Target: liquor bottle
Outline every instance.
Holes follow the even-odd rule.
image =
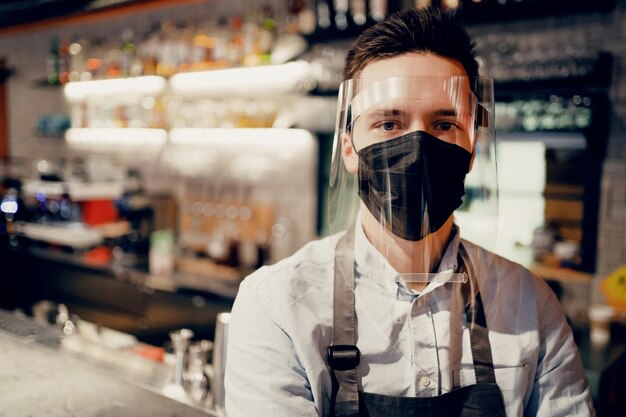
[[[270,62],[272,48],[275,42],[277,34],[277,24],[272,7],[269,5],[265,5],[260,9],[259,20],[258,47],[260,55],[261,63],[266,64]]]
[[[216,41],[215,36],[216,28],[208,20],[199,24],[195,34],[193,36],[191,50],[191,71],[199,71],[209,69],[214,59],[214,53]]]
[[[300,30],[299,23],[300,13],[302,12],[304,5],[304,0],[287,0],[287,14],[285,28],[286,33],[298,33]]]
[[[260,27],[255,10],[250,10],[247,14],[242,27],[243,45],[242,44],[243,54],[243,59],[242,64],[245,66],[255,66],[260,65],[261,61],[260,52]]]
[[[160,41],[159,37],[158,26],[153,26],[147,35],[138,47],[138,54],[141,62],[142,72],[143,75],[155,75],[157,72],[158,59],[160,46]]]
[[[370,0],[369,5],[369,14],[372,19],[376,22],[378,22],[384,19],[389,10],[389,0]]]
[[[59,45],[59,41],[57,37],[53,37],[50,42],[50,46],[47,59],[47,82],[52,85],[55,85],[59,83],[60,60]]]
[[[416,9],[420,9],[432,6],[433,2],[432,0],[404,0],[402,8],[406,9],[410,9],[412,8]]]
[[[351,17],[352,15],[352,20],[356,26],[362,26],[366,24],[367,20],[367,8],[365,0],[350,0],[350,8],[349,6]]]
[[[192,25],[188,22],[184,22],[176,26],[175,37],[173,46],[174,48],[174,64],[177,72],[186,72],[190,70],[192,61],[192,47],[194,31]]]
[[[298,28],[300,33],[304,35],[310,35],[314,33],[316,29],[317,24],[316,5],[315,0],[307,0],[304,4],[303,8],[300,12],[298,16]]]
[[[106,42],[104,61],[105,74],[107,78],[117,78],[121,76],[121,63],[123,59],[123,54],[119,43],[111,39]]]
[[[227,67],[229,64],[229,51],[230,32],[228,28],[228,20],[224,15],[217,19],[217,26],[213,36],[215,40],[215,44],[213,50],[213,62],[216,67]]]
[[[122,35],[121,50],[122,52],[120,65],[121,75],[125,77],[132,76],[140,76],[143,70],[140,61],[137,56],[137,49],[134,40],[134,33],[132,29],[128,28],[123,31]]]
[[[160,35],[158,41],[159,46],[158,49],[158,62],[156,66],[156,74],[160,76],[168,77],[173,75],[177,71],[176,52],[176,29],[175,24],[171,21],[165,21],[161,24]]]
[[[244,19],[239,15],[233,15],[230,21],[230,27],[231,31],[227,49],[227,54],[230,65],[237,67],[242,65],[244,56],[244,49],[245,39],[243,29]]]
[[[317,27],[320,32],[324,32],[328,30],[332,27],[331,10],[329,5],[328,0],[317,0]]]
[[[456,10],[460,8],[461,6],[461,1],[459,0],[441,0],[441,7],[446,10]]]
[[[335,15],[334,24],[335,28],[341,31],[347,30],[349,25],[348,20],[349,4],[349,0],[333,0],[334,6]]]
[[[97,40],[93,43],[93,47],[89,49],[86,62],[86,67],[88,75],[84,78],[89,79],[96,79],[100,78],[104,75],[103,50],[103,40]]]
[[[69,47],[70,43],[68,39],[64,39],[59,46],[59,83],[64,84],[69,81],[70,63]]]
[[[86,53],[85,48],[85,41],[80,39],[76,33],[73,37],[68,49],[70,60],[70,64],[69,81],[74,82],[83,79],[83,75],[86,71],[86,64],[85,57]]]

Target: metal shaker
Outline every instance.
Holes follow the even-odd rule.
[[[231,316],[230,312],[222,312],[217,314],[214,340],[213,359],[213,364],[214,372],[212,384],[213,402],[216,411],[220,417],[226,417],[225,408],[225,397],[224,380],[226,361],[226,349],[227,345],[229,324]]]
[[[183,328],[178,330],[171,331],[169,335],[174,349],[176,359],[175,364],[175,369],[174,373],[173,384],[182,387],[184,386],[184,377],[188,359],[188,349],[194,334],[192,330]]]
[[[214,344],[208,340],[201,340],[191,344],[189,348],[188,370],[186,379],[187,383],[187,390],[190,400],[197,405],[203,406],[207,406],[207,395],[210,388],[210,381],[205,369]]]

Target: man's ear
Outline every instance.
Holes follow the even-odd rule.
[[[341,153],[344,164],[347,171],[351,174],[356,174],[358,170],[358,155],[357,155],[352,142],[351,134],[346,132],[341,135]]]
[[[478,146],[479,138],[479,134],[480,136],[479,130],[477,126],[475,126],[474,129],[474,140],[470,142],[473,142],[471,146],[471,157],[469,166],[468,173],[471,172],[476,155],[476,149],[479,145]]]
[[[475,145],[472,151],[471,158],[469,166],[468,173],[471,172],[473,165],[476,154],[476,152]]]

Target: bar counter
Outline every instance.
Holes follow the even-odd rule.
[[[183,327],[192,328],[199,338],[213,339],[216,313],[229,310],[237,291],[238,282],[177,273],[169,278],[154,277],[140,268],[89,264],[76,255],[39,247],[5,248],[0,249],[0,261],[5,273],[0,275],[5,291],[0,294],[0,309],[20,309],[29,313],[29,307],[38,300],[45,299],[66,303],[71,311],[83,319],[136,336],[141,341],[162,347],[170,330]],[[590,341],[588,327],[573,326],[574,334],[599,416],[619,416],[626,405],[626,386],[622,377],[626,369],[626,325],[614,325],[612,339],[607,346],[595,346]],[[32,364],[36,350],[32,343],[21,358],[15,357],[5,363],[18,363],[26,375],[37,370]],[[11,339],[1,333],[0,348],[18,354],[24,341]],[[17,370],[9,376],[5,374],[9,370],[1,369],[0,380],[11,380],[21,374]],[[143,385],[157,387],[161,384],[148,380],[154,376],[149,374],[149,378],[140,378]],[[39,353],[52,358],[59,352]],[[0,329],[2,329],[2,315],[0,315]],[[0,390],[0,404],[4,394]],[[118,367],[117,372],[125,371],[122,367]],[[569,278],[558,281],[572,282]],[[70,360],[60,354],[64,361]],[[47,392],[42,385],[39,390]],[[4,349],[5,344],[12,345]]]
[[[0,349],[3,353],[3,364],[0,368],[0,400],[2,416],[21,417],[46,415],[51,417],[62,416],[100,417],[183,416],[217,416],[212,411],[198,408],[176,401],[158,393],[155,385],[133,383],[124,372],[119,372],[114,368],[104,368],[62,347],[60,334],[55,328],[45,326],[13,313],[0,311]]]
[[[191,328],[199,338],[213,339],[215,316],[222,311],[229,311],[235,298],[240,280],[226,279],[176,272],[169,277],[157,277],[150,274],[144,265],[102,264],[89,262],[79,254],[65,252],[59,249],[33,245],[13,247],[0,244],[0,286],[0,308],[8,310],[19,309],[31,315],[33,305],[42,300],[65,304],[71,313],[91,322],[126,333],[134,335],[144,342],[160,346],[166,341],[170,330],[184,327]]]

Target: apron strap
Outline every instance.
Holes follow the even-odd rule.
[[[333,309],[333,325],[332,342],[327,351],[327,357],[332,373],[333,385],[331,399],[331,415],[339,417],[357,417],[359,413],[359,399],[356,369],[360,361],[360,353],[356,345],[356,323],[354,285],[355,287],[354,270],[354,227],[353,225],[339,241],[336,249],[334,278]]]
[[[478,287],[472,301],[470,287],[468,284],[463,284],[467,289],[469,293],[469,301],[466,307],[466,318],[469,328],[470,338],[470,342],[476,379],[476,383],[496,383],[491,348],[488,336],[488,330],[481,296]],[[462,269],[469,275],[471,284],[471,278],[475,276],[474,272],[467,269],[471,267],[466,250],[461,243],[459,247],[459,258],[461,262]],[[479,285],[474,281],[475,286]]]
[[[477,383],[496,383],[491,348],[488,336],[488,331],[482,301],[479,291],[475,297],[473,305],[469,305],[466,310],[466,315],[468,323],[470,335],[470,343],[474,365],[474,369]]]

